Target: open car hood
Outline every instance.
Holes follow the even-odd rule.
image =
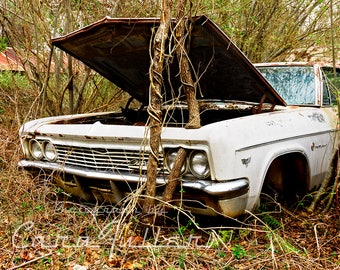
[[[149,98],[149,73],[151,49],[150,42],[160,22],[159,18],[106,18],[64,36],[53,39],[51,43],[78,59],[144,104],[148,104]],[[205,16],[200,16],[190,19],[193,25],[189,47],[189,55],[193,70],[192,74],[197,86],[197,99],[235,100],[260,103],[264,102],[276,105],[286,105],[282,99],[256,69],[245,56],[215,24]],[[177,57],[171,56],[165,59],[165,68],[163,74],[163,100],[166,101],[183,96],[184,94],[181,88]],[[168,42],[166,56],[170,55],[170,50],[174,52],[174,40]]]

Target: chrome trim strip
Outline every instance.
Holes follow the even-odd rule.
[[[314,137],[320,135],[326,134],[330,134],[330,136],[334,133],[338,131],[337,129],[331,129],[329,130],[328,130],[320,132],[315,132],[310,134],[306,134],[295,136],[290,137],[281,139],[274,140],[267,142],[260,143],[249,146],[243,147],[235,150],[235,152],[239,152],[249,150],[255,148],[272,144],[279,143],[291,140],[296,140],[305,138],[310,137]]]

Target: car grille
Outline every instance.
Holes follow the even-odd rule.
[[[98,171],[110,171],[114,172],[139,174],[145,172],[146,172],[149,155],[149,152],[134,150],[115,149],[95,148],[90,148],[69,146],[59,145],[55,145],[58,155],[57,162],[64,165],[71,166],[75,166]],[[163,157],[161,157],[159,164],[160,164],[159,168],[163,168]],[[159,172],[164,170],[159,169]]]

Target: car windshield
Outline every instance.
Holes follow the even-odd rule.
[[[291,66],[279,67],[257,67],[261,73],[270,83],[273,87],[286,102],[289,105],[308,105],[315,104],[315,91],[314,72],[312,67],[306,66],[301,67]]]

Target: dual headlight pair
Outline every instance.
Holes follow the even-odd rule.
[[[205,152],[200,150],[190,150],[181,170],[181,175],[190,174],[200,179],[204,179],[210,176],[210,169],[209,165],[208,158]],[[29,141],[28,146],[29,152],[33,159],[40,160],[44,158],[49,161],[55,161],[57,158],[57,152],[55,146],[49,141],[40,141],[33,139]],[[173,169],[174,163],[177,155],[178,149],[172,149],[167,152],[165,159],[165,165],[169,172]]]
[[[210,176],[210,169],[209,165],[208,158],[205,152],[201,150],[187,150],[189,151],[186,159],[181,169],[181,175],[190,174],[190,173],[194,176],[200,179],[204,179]],[[178,149],[172,149],[167,152],[165,158],[165,165],[168,171],[170,172],[173,168],[175,161],[177,155]]]
[[[33,139],[29,141],[29,143],[28,147],[30,155],[36,160],[40,160],[44,158],[49,161],[55,161],[57,157],[57,152],[55,146],[49,141],[40,141]]]

